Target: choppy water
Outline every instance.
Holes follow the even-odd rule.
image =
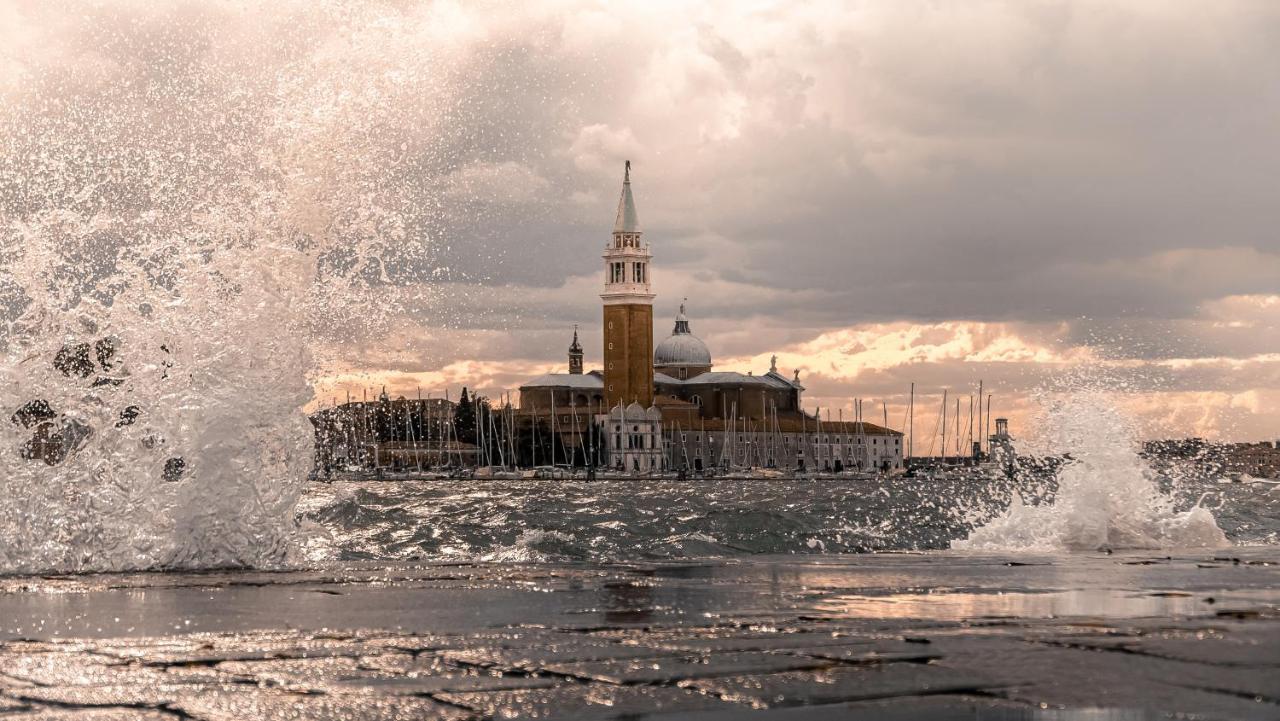
[[[884,482],[854,481],[768,480],[688,482],[664,481],[427,481],[341,482],[311,485],[300,506],[305,517],[324,530],[310,542],[312,557],[348,559],[569,560],[627,560],[740,555],[762,553],[844,553],[894,549],[943,549],[1007,507],[1013,489],[1009,483],[899,478]],[[1174,493],[1175,505],[1188,509],[1206,491],[1219,523],[1234,544],[1275,543],[1280,525],[1280,490],[1269,484],[1205,484],[1187,486]]]
[[[1276,541],[1275,488],[1179,485],[1166,496],[1132,454],[1134,436],[1101,398],[1081,396],[1046,420],[1051,453],[1070,453],[1080,461],[1051,484],[1024,479],[1016,502],[1008,484],[896,480],[885,483],[790,481],[690,483],[424,483],[306,486],[313,454],[311,429],[302,413],[318,371],[359,367],[358,345],[377,346],[390,327],[410,317],[451,325],[453,261],[496,253],[475,230],[489,218],[483,186],[507,188],[508,163],[461,163],[463,158],[519,158],[527,141],[521,134],[475,122],[481,99],[500,97],[476,78],[509,77],[507,58],[486,31],[464,39],[425,5],[282,2],[283,12],[262,14],[250,6],[204,3],[178,33],[166,3],[129,3],[134,22],[108,2],[60,17],[49,44],[9,75],[0,107],[0,574],[284,565],[345,558],[611,559],[942,548],[962,540],[983,549],[1031,550]],[[92,37],[100,58],[83,63],[84,37]],[[559,89],[563,77],[534,73]],[[340,26],[340,37],[316,31]]]
[[[813,554],[956,548],[1000,552],[1068,552],[1077,550],[1196,547],[1276,543],[1280,534],[1280,485],[1273,482],[1229,483],[1191,463],[1162,461],[1154,465],[1137,453],[1136,427],[1103,388],[1106,380],[1089,373],[1065,378],[1065,391],[1040,393],[1039,442],[1051,451],[1053,460],[1018,459],[1008,476],[995,473],[863,480],[761,479],[587,481],[355,481],[312,485],[299,508],[312,531],[307,540],[311,559],[446,559],[500,561],[579,560],[593,561],[771,554]]]

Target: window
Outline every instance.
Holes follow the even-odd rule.
[[[613,262],[611,265],[611,272],[610,283],[621,283],[625,282],[625,264],[622,262]]]
[[[645,271],[646,273],[645,263],[637,262],[633,264],[633,282],[638,283],[645,283]]]

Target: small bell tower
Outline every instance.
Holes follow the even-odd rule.
[[[583,374],[583,360],[584,356],[583,349],[578,338],[578,326],[575,324],[574,328],[573,339],[568,351],[569,373],[579,375]]]

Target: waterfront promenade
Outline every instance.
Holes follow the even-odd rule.
[[[1155,719],[1176,712],[1206,719],[1276,719],[1280,707],[1280,549],[1268,549],[1001,557],[950,553],[744,558],[722,561],[612,564],[472,564],[358,565],[326,570],[142,574],[2,579],[0,585],[0,719],[375,719],[588,718],[665,719]]]

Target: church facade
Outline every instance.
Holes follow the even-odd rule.
[[[532,418],[549,419],[559,437],[582,447],[573,457],[587,465],[644,473],[678,470],[700,471],[716,468],[765,467],[837,472],[848,470],[900,471],[903,467],[901,433],[872,423],[831,421],[803,411],[799,370],[788,377],[777,370],[775,357],[763,375],[716,370],[707,345],[693,333],[684,303],[679,306],[670,335],[654,346],[650,245],[643,240],[627,162],[612,237],[604,252],[605,274],[601,296],[603,311],[603,369],[584,372],[584,353],[575,329],[569,352],[568,373],[549,373],[529,380],[520,386],[521,413]]]

